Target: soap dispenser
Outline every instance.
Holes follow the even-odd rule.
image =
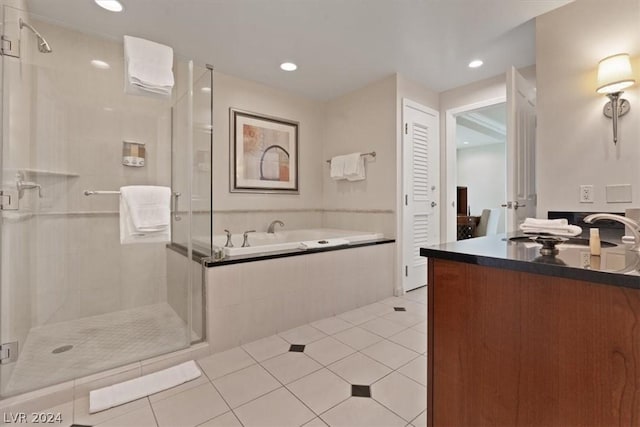
[[[590,252],[592,256],[600,256],[601,254],[601,242],[598,228],[591,228],[590,231],[590,238],[589,242],[590,248]]]

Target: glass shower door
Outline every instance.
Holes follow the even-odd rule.
[[[176,86],[170,99],[124,94],[123,43],[71,30],[6,5],[2,10],[3,33],[19,45],[18,56],[2,55],[2,139],[1,143],[2,203],[0,233],[0,341],[2,345],[0,369],[0,397],[18,394],[188,347],[191,341],[191,271],[175,269],[168,260],[171,255],[166,243],[121,244],[118,189],[127,185],[150,185],[170,187],[172,192],[180,192],[179,208],[171,214],[181,216],[181,226],[190,229],[191,215],[190,188],[175,188],[171,175],[174,116],[181,115],[187,124],[192,118],[192,68],[182,60],[175,63]],[[51,52],[40,51],[35,33],[19,28],[20,18],[38,30],[51,48]],[[145,158],[144,164],[126,164],[123,157],[128,143],[137,143],[136,156]],[[180,137],[185,149],[190,150],[192,126],[186,126]],[[182,174],[190,177],[192,165],[186,159]]]

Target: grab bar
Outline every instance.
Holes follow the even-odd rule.
[[[85,190],[84,193],[85,196],[100,195],[119,195],[121,191],[103,190]],[[173,192],[172,195],[173,200],[173,204],[174,220],[176,221],[180,221],[182,217],[177,214],[178,210],[178,199],[182,194],[179,192]]]

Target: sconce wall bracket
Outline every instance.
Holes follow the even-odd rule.
[[[630,102],[625,99],[618,99],[618,117],[621,117],[628,113],[630,109]],[[610,101],[604,105],[603,109],[603,113],[606,117],[611,119],[613,116],[613,111],[612,102]]]

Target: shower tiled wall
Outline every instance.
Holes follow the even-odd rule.
[[[176,81],[174,100],[125,95],[123,89],[123,43],[79,33],[41,20],[36,16],[16,12],[32,23],[47,39],[53,50],[52,54],[39,54],[25,36],[21,58],[4,58],[7,114],[12,118],[4,131],[4,183],[14,185],[17,173],[22,171],[25,181],[32,181],[42,185],[42,198],[33,190],[26,190],[20,202],[20,218],[3,222],[3,313],[10,313],[9,303],[21,308],[9,320],[3,315],[2,327],[9,325],[16,330],[4,335],[22,341],[31,327],[166,301],[167,297],[166,249],[164,244],[120,245],[119,234],[118,196],[83,196],[83,190],[118,190],[122,185],[136,184],[171,185],[171,153],[172,105],[186,89],[186,65],[177,59],[175,67]],[[122,143],[125,139],[146,143],[147,159],[145,167],[135,168],[122,166]],[[110,64],[110,69],[97,69],[90,64],[95,58]]]

